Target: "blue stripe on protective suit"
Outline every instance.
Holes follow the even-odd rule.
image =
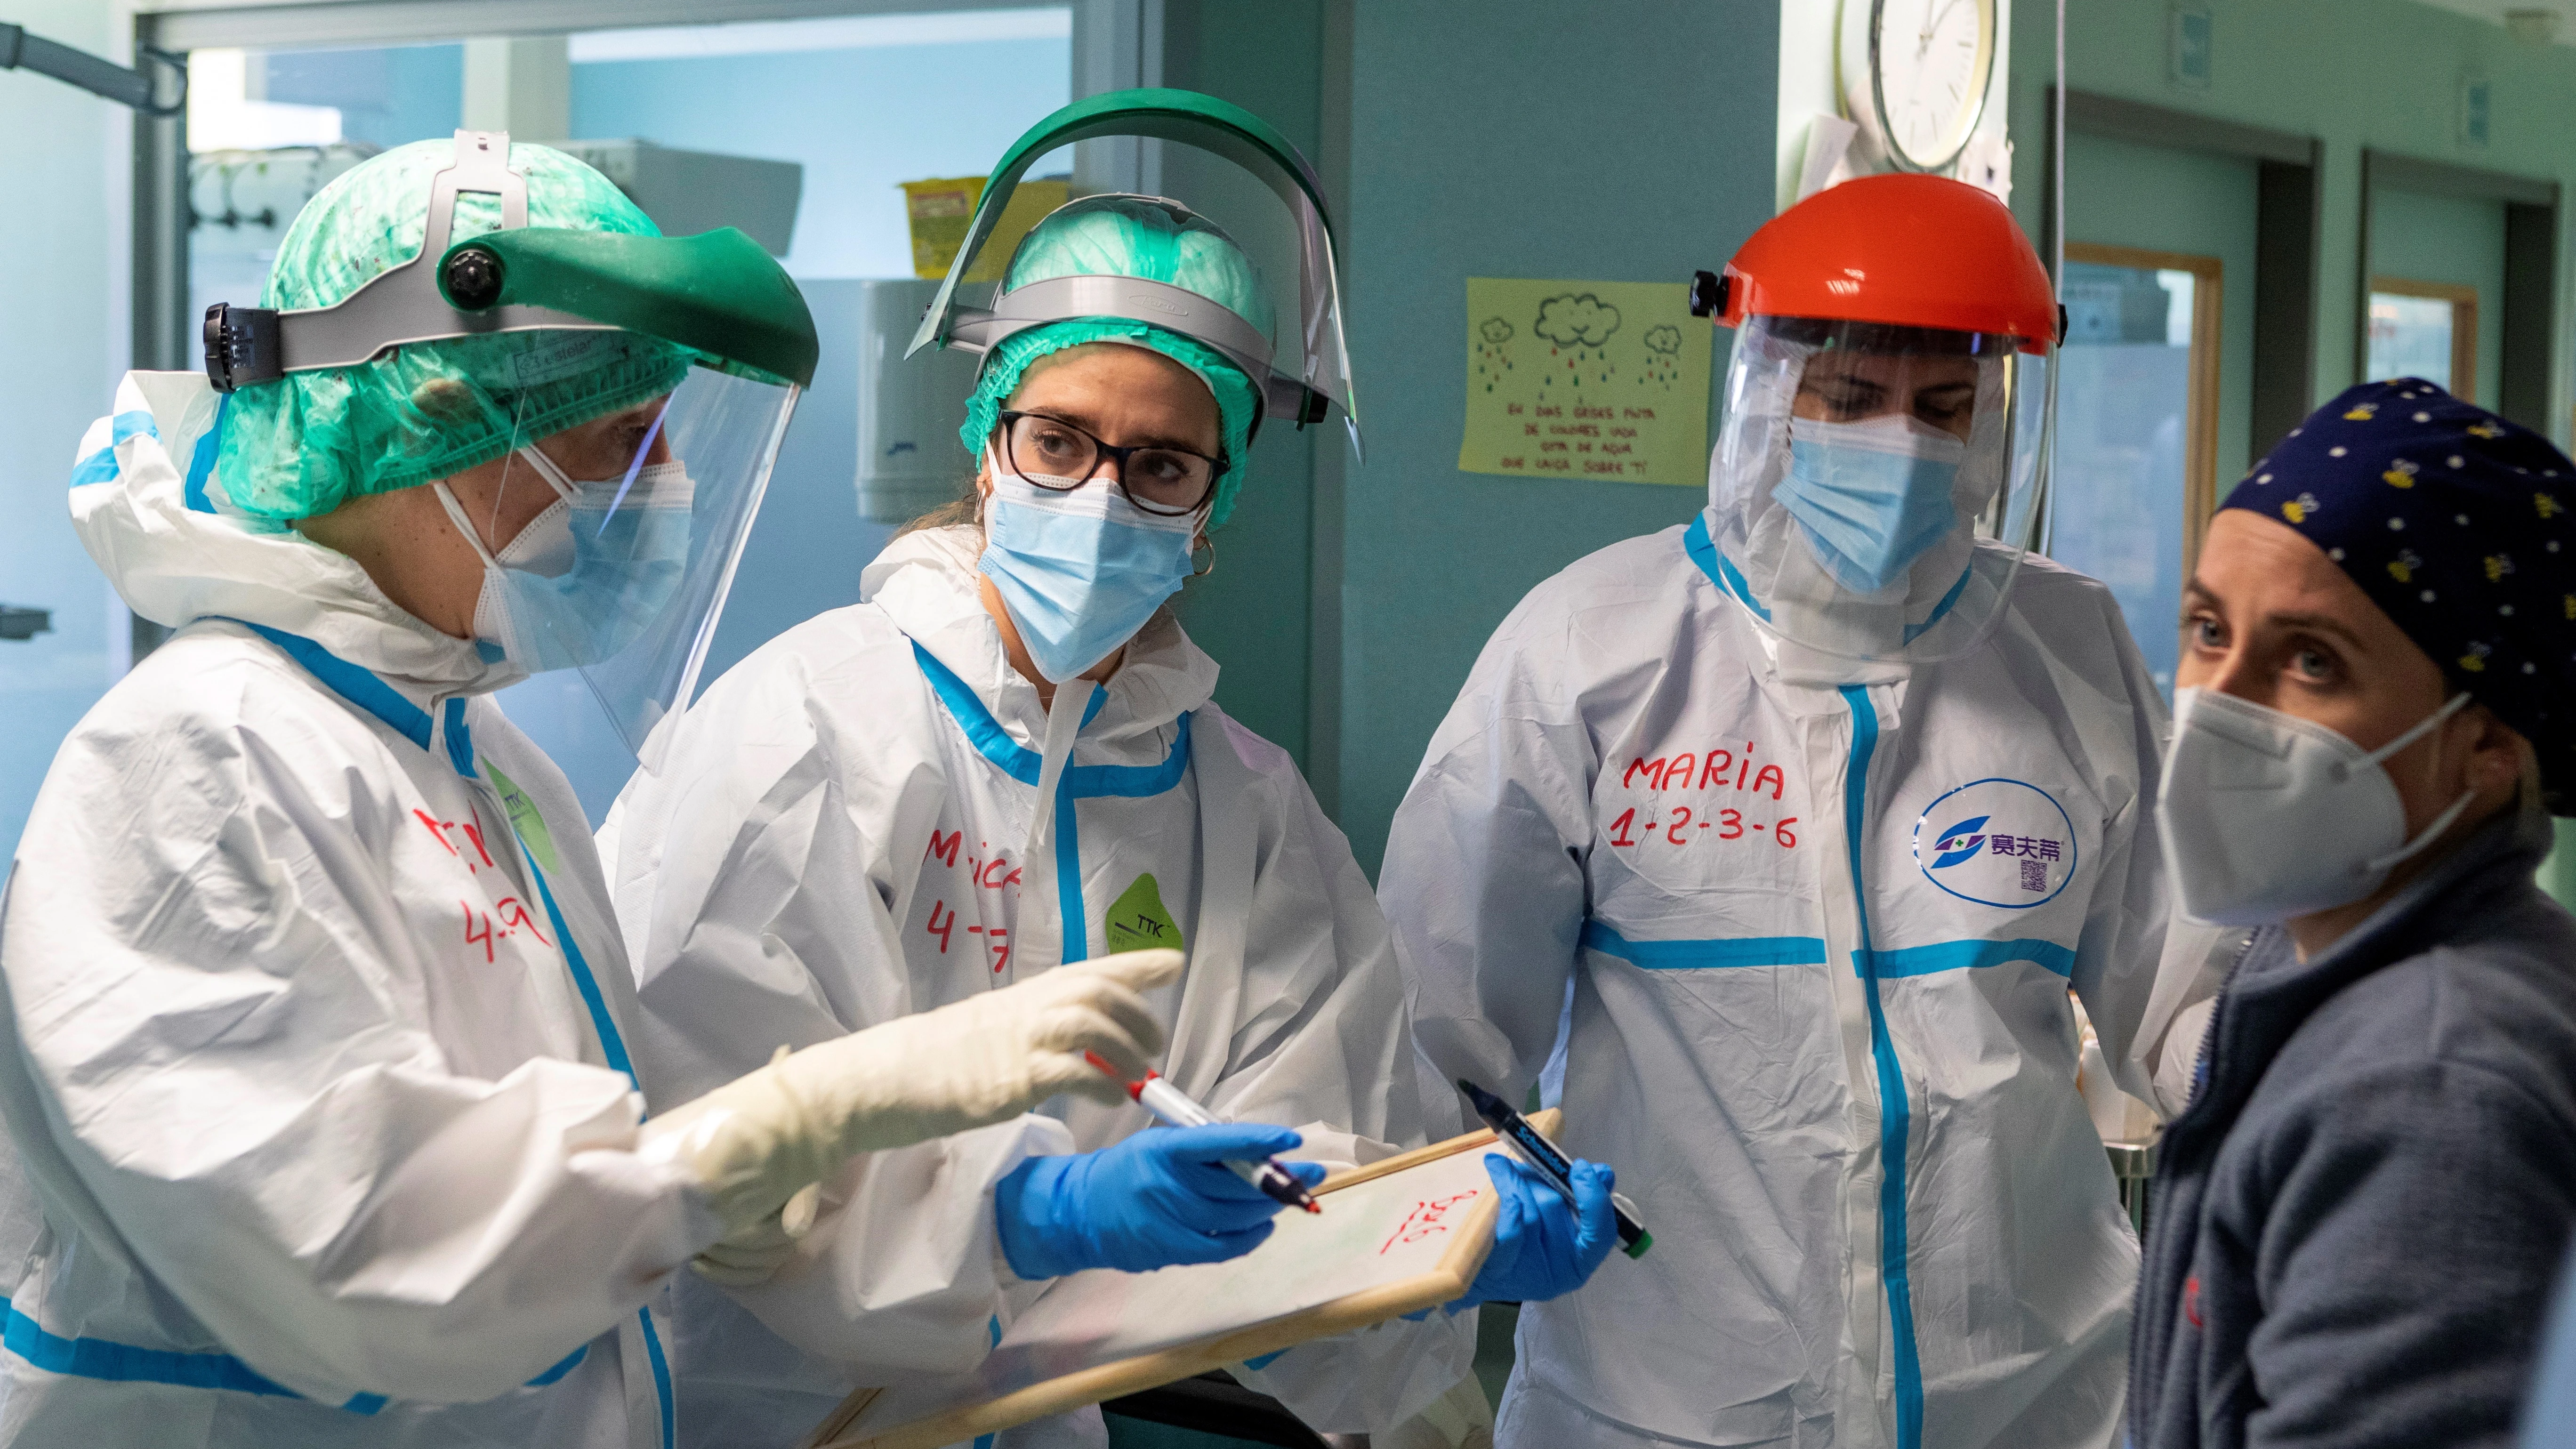
[[[1178,784],[1190,761],[1192,712],[1176,716],[1174,742],[1162,763],[1151,766],[1066,765],[1059,777],[1055,817],[1055,864],[1063,964],[1087,959],[1087,910],[1081,895],[1078,815],[1074,808],[1075,800],[1104,797],[1141,798],[1163,793]],[[972,689],[915,641],[912,648],[920,668],[958,726],[983,757],[1014,779],[1034,787],[1042,774],[1042,755],[1013,742]],[[1095,684],[1080,724],[1088,726],[1105,703],[1106,691]]]
[[[475,759],[469,726],[465,718],[465,699],[460,696],[450,698],[446,703],[444,735],[451,765],[459,775],[469,779],[476,778]]]
[[[1839,687],[1852,716],[1853,738],[1845,786],[1845,822],[1849,866],[1861,942],[1854,964],[1863,979],[1880,1101],[1882,1179],[1880,1209],[1882,1274],[1892,1327],[1898,1449],[1920,1449],[1923,1417],[1923,1386],[1911,1303],[1906,1210],[1906,1159],[1910,1126],[1910,1102],[1879,992],[1878,953],[1868,947],[1871,936],[1863,855],[1868,773],[1880,732],[1877,714],[1864,685]]]
[[[220,450],[221,435],[229,405],[230,393],[220,397],[214,422],[196,442],[184,482],[183,501],[187,510],[208,514],[216,513],[206,486],[214,470]]]
[[[659,1407],[662,1449],[675,1449],[676,1427],[674,1386],[662,1346],[648,1306],[639,1308],[638,1315],[653,1377]]]
[[[1678,970],[1825,964],[1827,957],[1825,942],[1819,937],[1748,937],[1683,940],[1630,941],[1595,918],[1584,924],[1581,945],[1622,959],[1644,970]]]
[[[149,411],[136,410],[118,414],[111,419],[111,443],[81,460],[72,474],[69,486],[74,487],[112,480],[119,476],[120,469],[114,454],[115,447],[137,435],[158,438],[157,430]]]
[[[1686,553],[1719,590],[1734,597],[1759,618],[1767,622],[1772,618],[1770,612],[1756,600],[1739,573],[1714,547],[1704,513],[1695,516],[1686,530],[1684,540]]]
[[[90,1337],[64,1337],[50,1332],[4,1297],[0,1297],[0,1315],[5,1315],[5,1330],[0,1330],[0,1345],[40,1370],[61,1375],[116,1382],[141,1382],[300,1399],[304,1397],[266,1378],[234,1355],[153,1349]],[[546,1387],[564,1378],[587,1358],[587,1343],[529,1383],[528,1387]],[[373,1415],[390,1401],[383,1395],[359,1393],[341,1406],[361,1415]]]
[[[41,1370],[57,1374],[109,1381],[154,1383],[292,1398],[303,1397],[264,1377],[232,1354],[194,1353],[152,1349],[88,1337],[67,1338],[48,1332],[33,1318],[0,1297],[6,1320],[0,1339],[10,1351]]]
[[[2070,976],[2076,958],[2073,949],[2044,940],[2017,939],[2000,941],[1962,940],[1899,949],[1869,951],[1869,969],[1860,970],[1863,976],[1881,980],[1932,974],[1949,970],[1996,966],[2026,960],[2062,977]]]
[[[431,747],[432,717],[370,671],[337,657],[310,639],[271,627],[235,620],[289,654],[319,682],[407,738],[424,751]]]

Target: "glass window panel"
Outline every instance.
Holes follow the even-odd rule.
[[[2069,261],[2064,270],[2070,335],[2061,353],[2050,553],[2056,560],[2102,581],[2113,593],[2160,689],[2170,696],[2177,657],[2176,621],[2180,605],[2194,308],[2197,278],[2190,271],[2109,266]]]
[[[2367,357],[2368,381],[2417,376],[2448,390],[2452,387],[2454,303],[2446,299],[2375,291],[2370,294]]]

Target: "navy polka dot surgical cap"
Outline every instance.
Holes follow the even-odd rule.
[[[2322,549],[2442,669],[2449,681],[2526,737],[2536,749],[2554,811],[2576,814],[2576,515],[2576,466],[2543,436],[2453,397],[2430,382],[2412,378],[2354,386],[2308,418],[2261,459],[2221,505],[2281,520]]]

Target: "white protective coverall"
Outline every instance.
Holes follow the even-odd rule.
[[[518,675],[400,611],[343,555],[209,511],[216,401],[202,374],[136,373],[83,442],[70,503],[82,541],[139,614],[190,623],[113,687],[64,742],[22,838],[0,930],[0,1104],[18,1148],[0,1194],[0,1293],[6,1293],[0,1443],[54,1446],[668,1446],[672,1398],[660,1320],[672,1274],[721,1232],[677,1167],[639,1159],[633,989],[582,810],[561,774],[482,694]]]
[[[1956,537],[1925,600],[2001,617],[1973,653],[1924,667],[1849,667],[1814,656],[1793,677],[1735,592],[1774,567],[1733,567],[1712,544],[1712,509],[1690,524],[1595,552],[1533,590],[1487,644],[1396,815],[1381,882],[1423,1048],[1433,1065],[1518,1097],[1543,1073],[1565,1112],[1567,1150],[1614,1166],[1657,1242],[1637,1265],[1614,1259],[1584,1291],[1525,1309],[1496,1439],[1506,1449],[1644,1445],[2100,1446],[2117,1435],[2138,1251],[2078,1091],[2071,983],[2129,1091],[2147,1096],[2150,1052],[2188,991],[2154,992],[2169,907],[2150,816],[2167,714],[2103,586],[2034,556],[1999,604],[2012,552]],[[2187,979],[2204,969],[2202,937],[2174,969]]]
[[[1012,666],[976,588],[972,526],[918,532],[896,540],[863,575],[863,603],[819,616],[774,639],[712,686],[683,720],[660,773],[631,781],[600,837],[639,981],[657,1105],[691,1097],[793,1047],[943,1004],[1054,966],[1061,919],[1066,959],[1149,945],[1186,950],[1185,978],[1148,996],[1171,1030],[1164,1077],[1223,1117],[1297,1126],[1304,1160],[1356,1164],[1462,1129],[1444,1098],[1425,1106],[1386,925],[1350,852],[1285,753],[1227,718],[1210,700],[1218,668],[1164,612],[1146,626],[1105,688],[1077,680],[1058,691],[1057,723],[1082,727],[1046,762],[1047,712]],[[673,1349],[687,1433],[708,1443],[793,1444],[850,1389],[901,1370],[972,1365],[1017,1286],[997,1250],[991,1191],[1020,1155],[963,1153],[953,1141],[874,1155],[827,1184],[825,1213],[799,1257],[744,1301],[800,1355],[703,1282],[681,1284]],[[1366,1432],[1414,1414],[1460,1381],[1472,1361],[1472,1313],[1301,1346],[1245,1377],[1321,1430]],[[1149,1125],[1142,1110],[1059,1098],[1041,1124],[1061,1150],[1095,1150]],[[829,1273],[811,1255],[856,1234],[913,1248],[867,1275]],[[1002,1445],[1101,1441],[1096,1410],[1003,1434]],[[1025,855],[1040,781],[1060,779],[1048,849]]]

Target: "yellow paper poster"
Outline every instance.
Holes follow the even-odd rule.
[[[1464,472],[1702,486],[1707,478],[1707,418],[1712,342],[1710,322],[1690,315],[1682,284],[1469,278],[1467,282],[1469,338],[1465,425],[1458,466]]]

